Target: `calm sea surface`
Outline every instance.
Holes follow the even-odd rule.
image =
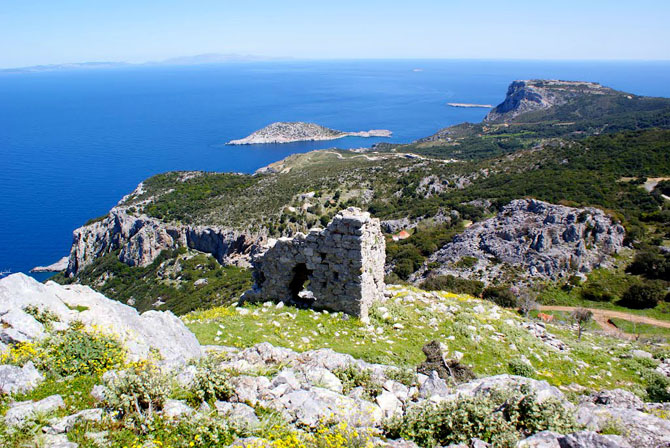
[[[125,194],[150,175],[172,170],[197,170],[250,172],[293,153],[332,147],[351,148],[367,146],[379,141],[406,142],[428,135],[445,126],[465,121],[480,121],[487,110],[447,108],[446,102],[497,104],[504,98],[507,86],[514,79],[549,78],[596,81],[612,87],[638,94],[670,97],[670,63],[443,61],[408,61],[359,61],[256,63],[192,67],[141,67],[95,71],[70,71],[35,73],[0,73],[0,270],[25,271],[36,265],[52,263],[69,252],[72,231],[90,218],[103,215]],[[274,121],[309,121],[342,130],[392,129],[392,139],[350,138],[327,142],[229,147],[224,142],[242,137]]]

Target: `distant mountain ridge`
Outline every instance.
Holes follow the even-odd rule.
[[[170,58],[159,61],[151,61],[140,63],[134,63],[114,61],[100,61],[53,64],[49,64],[10,68],[0,69],[0,73],[14,73],[37,72],[68,70],[93,69],[103,69],[140,66],[181,66],[215,64],[270,61],[291,59],[287,57],[269,57],[256,55],[228,53],[229,54],[209,53],[196,55]]]

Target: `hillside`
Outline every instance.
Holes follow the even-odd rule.
[[[509,141],[511,154],[468,160],[447,160],[386,148],[361,152],[332,150],[293,155],[252,175],[198,172],[166,173],[147,179],[108,214],[77,230],[68,268],[69,278],[61,277],[61,281],[78,281],[93,285],[118,300],[131,301],[142,309],[167,308],[184,312],[237,296],[248,283],[248,259],[269,237],[290,236],[315,226],[323,226],[340,210],[353,205],[370,211],[389,233],[405,229],[412,233],[407,241],[387,241],[387,272],[391,282],[406,281],[417,271],[428,266],[435,272],[449,273],[448,265],[459,260],[429,258],[470,224],[491,217],[513,200],[529,197],[554,204],[601,208],[626,229],[625,245],[635,244],[638,250],[651,250],[668,242],[668,204],[657,190],[646,191],[637,179],[670,177],[670,131],[656,128],[574,137],[567,135],[557,137],[547,126],[538,128],[530,138],[520,134]],[[565,108],[609,98],[601,115],[591,112],[589,118],[606,121],[615,115],[632,121],[631,115],[620,115],[616,99],[630,95],[585,83],[580,94],[570,89],[568,97],[551,96],[553,104],[530,110],[528,105],[512,120],[528,121],[530,116],[556,114]],[[489,135],[472,135],[454,145],[488,153]],[[642,104],[638,109],[661,107],[667,100],[632,96]],[[233,288],[222,286],[229,274],[218,264],[238,266]],[[193,263],[187,260],[201,253],[210,254],[218,263],[207,269],[211,262]],[[206,275],[221,288],[193,286],[197,275]],[[508,96],[511,106],[500,106],[499,111],[514,108],[513,98],[526,83],[511,87]],[[505,282],[518,280],[513,264],[504,278]],[[487,281],[490,276],[482,272],[470,279]],[[621,300],[625,287],[609,298]],[[418,146],[406,145],[402,150],[415,150]],[[559,276],[564,280],[571,275],[569,271]],[[550,83],[542,93],[557,87]],[[599,263],[581,273],[582,278]],[[177,256],[179,250],[195,251]]]

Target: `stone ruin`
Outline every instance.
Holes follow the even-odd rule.
[[[241,300],[254,302],[263,301],[285,302],[314,309],[342,312],[367,320],[369,305],[384,298],[385,239],[382,233],[379,220],[356,208],[349,208],[339,212],[325,229],[313,229],[306,235],[299,232],[295,237],[271,240],[264,251],[252,259],[254,285],[252,290],[246,292]]]

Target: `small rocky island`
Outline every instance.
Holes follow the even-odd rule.
[[[388,130],[374,130],[354,132],[347,132],[331,129],[314,123],[298,122],[275,122],[251,134],[245,138],[228,142],[228,145],[271,144],[289,143],[303,141],[315,141],[332,140],[347,137],[390,137],[393,133]]]

